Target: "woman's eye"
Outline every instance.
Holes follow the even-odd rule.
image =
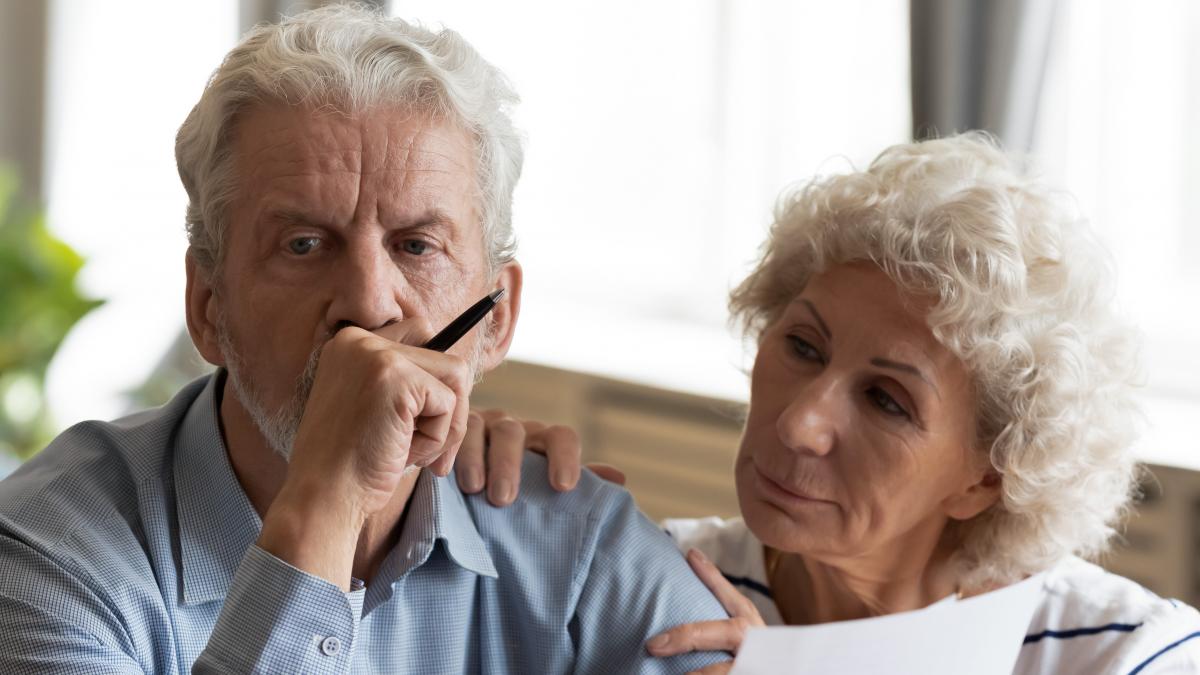
[[[288,250],[292,253],[298,255],[306,255],[319,246],[319,239],[315,237],[300,237],[290,240],[287,244]]]
[[[415,239],[408,239],[403,241],[402,245],[402,249],[407,253],[418,256],[425,254],[429,248],[429,244],[423,240]]]
[[[877,387],[872,387],[868,392],[868,396],[877,407],[887,414],[899,417],[911,418],[909,413],[901,406],[888,394],[883,390]]]
[[[790,335],[786,337],[791,344],[793,352],[800,358],[804,360],[820,362],[824,360],[819,351],[804,339],[794,335]]]

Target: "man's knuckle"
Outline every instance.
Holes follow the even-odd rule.
[[[450,425],[449,430],[450,437],[456,439],[461,439],[465,437],[468,427],[465,420],[462,420],[457,418],[452,419]]]

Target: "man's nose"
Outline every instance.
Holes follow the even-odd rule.
[[[351,325],[370,330],[375,330],[405,318],[405,311],[400,302],[404,284],[404,277],[383,246],[364,247],[348,247],[346,253],[334,270],[336,277],[333,281],[335,288],[334,298],[329,310],[328,323],[332,327]]]
[[[821,456],[829,454],[836,447],[838,432],[844,413],[839,397],[837,381],[825,378],[819,378],[801,384],[793,393],[792,399],[778,417],[776,425],[779,438],[786,447],[797,452]]]

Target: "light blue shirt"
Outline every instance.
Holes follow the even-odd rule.
[[[575,491],[559,494],[549,487],[543,458],[526,455],[519,500],[507,508],[494,508],[479,496],[464,497],[452,481],[423,473],[412,496],[400,540],[367,586],[349,592],[301,571],[255,546],[262,524],[230,467],[217,420],[220,374],[190,383],[166,406],[109,423],[87,422],[75,426],[0,484],[0,673],[183,673],[187,672],[372,673],[634,673],[683,672],[729,658],[723,653],[697,653],[663,660],[648,657],[643,642],[658,632],[681,623],[726,617],[719,604],[693,575],[669,537],[638,512],[627,492],[586,472]]]

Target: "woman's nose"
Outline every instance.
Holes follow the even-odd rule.
[[[836,445],[839,426],[843,420],[838,398],[836,383],[821,379],[809,382],[798,388],[779,416],[776,423],[779,439],[785,446],[793,451],[823,456],[833,451]]]

